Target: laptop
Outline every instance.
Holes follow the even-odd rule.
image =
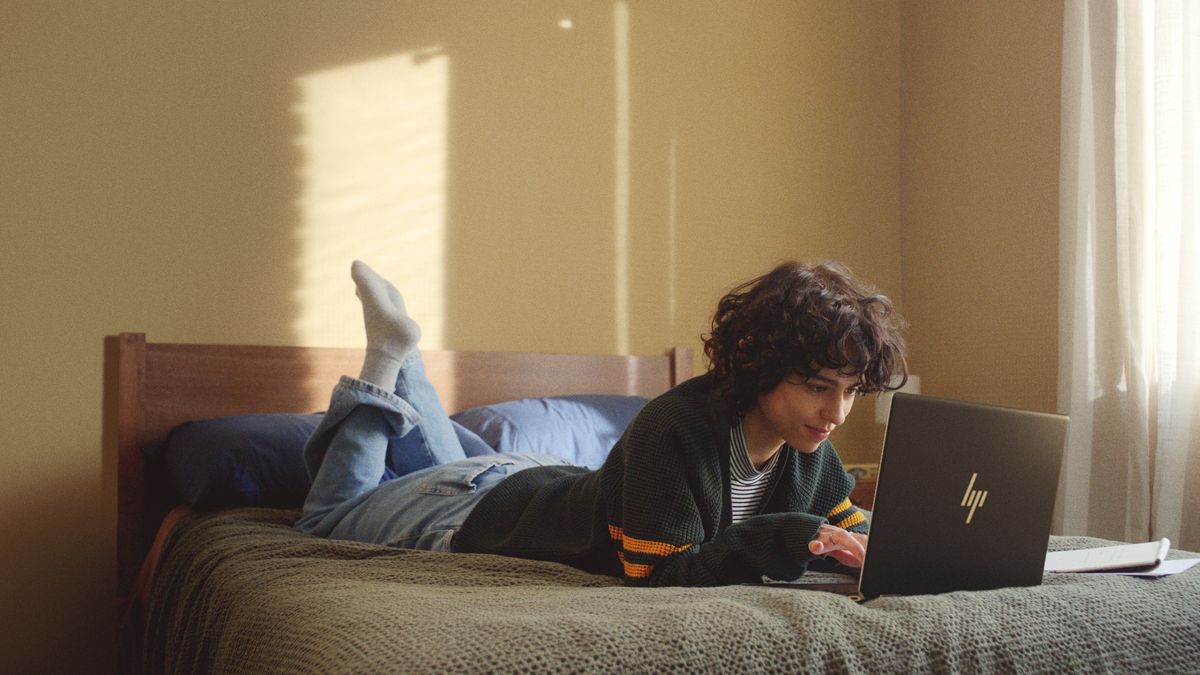
[[[805,575],[789,586],[848,593],[860,601],[886,595],[910,595],[1037,585],[1041,583],[1068,424],[1068,417],[897,392],[893,397],[872,513],[867,554],[856,583],[825,583],[830,575]]]

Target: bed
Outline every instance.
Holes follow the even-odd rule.
[[[618,579],[588,574],[565,565],[484,555],[409,551],[302,535],[292,530],[297,508],[275,504],[186,501],[155,454],[201,420],[258,419],[264,415],[312,415],[323,408],[339,375],[356,372],[362,355],[359,350],[153,343],[135,332],[106,339],[106,375],[114,401],[105,418],[118,455],[118,604],[122,617],[122,669],[140,672],[431,672],[479,671],[590,672],[830,671],[837,672],[986,671],[1196,671],[1200,662],[1200,570],[1155,580],[1083,574],[1047,575],[1041,586],[913,597],[886,597],[859,604],[839,595],[762,584],[707,588],[625,588]],[[679,347],[659,356],[619,356],[425,351],[427,370],[449,412],[462,413],[524,400],[555,401],[584,396],[650,398],[691,375],[692,352]],[[1052,551],[1110,543],[1083,537],[1051,537]]]

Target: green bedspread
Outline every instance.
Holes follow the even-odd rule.
[[[1158,580],[1072,574],[1048,576],[1040,587],[877,599],[861,605],[834,594],[763,586],[636,589],[562,565],[483,555],[407,551],[300,535],[290,528],[296,512],[242,508],[212,516],[191,516],[175,531],[164,552],[144,618],[139,663],[146,672],[650,672],[1049,672],[1080,671],[1145,672],[1196,671],[1200,666],[1200,568]],[[1052,550],[1112,543],[1080,537],[1053,537]]]

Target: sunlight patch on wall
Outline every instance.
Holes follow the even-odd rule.
[[[614,4],[615,125],[614,174],[614,241],[615,245],[614,266],[614,325],[616,329],[616,353],[627,355],[630,351],[630,171],[630,47],[629,10],[626,1],[622,0]]]
[[[300,345],[363,346],[362,312],[348,273],[353,260],[362,259],[395,284],[404,296],[409,313],[422,325],[424,348],[441,348],[443,337],[449,60],[440,48],[431,48],[309,74],[296,79],[301,99],[295,110],[303,127],[297,142],[302,153],[299,241],[300,254],[296,262],[299,284],[293,296],[299,313],[294,327]]]

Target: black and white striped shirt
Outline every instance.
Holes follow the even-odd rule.
[[[732,510],[732,522],[736,523],[758,513],[772,484],[775,470],[779,463],[778,451],[761,470],[755,468],[749,457],[741,421],[740,420],[730,428],[730,494]]]

